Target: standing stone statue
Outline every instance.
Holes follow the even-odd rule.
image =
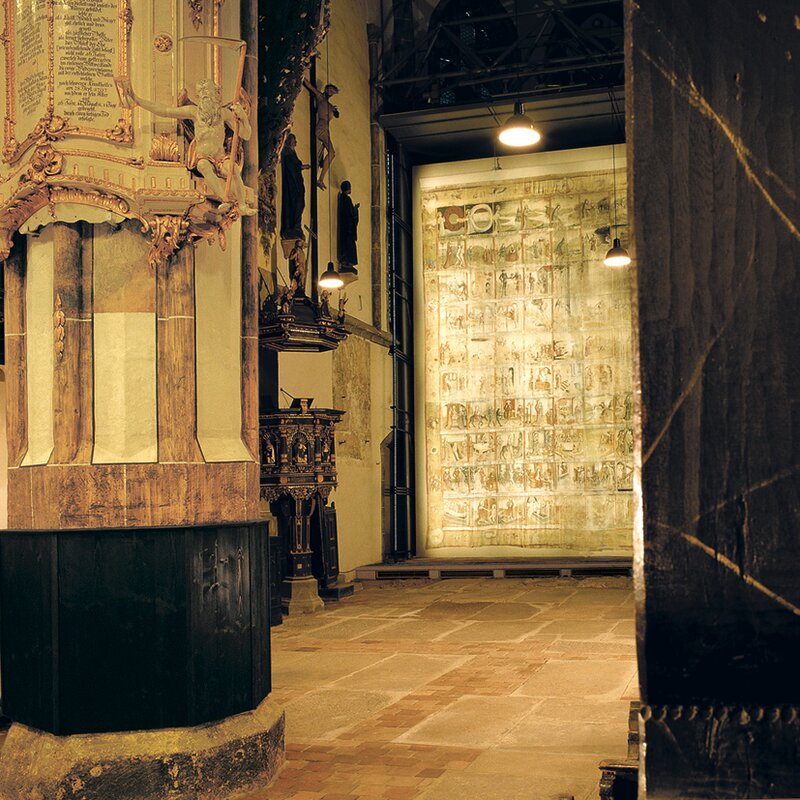
[[[338,87],[332,84],[327,84],[322,92],[307,80],[303,79],[304,86],[314,95],[316,102],[316,123],[315,134],[321,145],[320,156],[320,172],[316,182],[320,189],[326,189],[325,179],[335,155],[335,151],[330,137],[330,123],[332,118],[339,118],[338,108],[330,102],[330,97],[338,93]]]
[[[353,204],[351,197],[351,183],[343,180],[338,200],[337,243],[337,253],[339,265],[351,267],[357,265],[357,228],[359,220],[359,212],[360,204]]]
[[[282,181],[280,239],[294,242],[298,239],[304,239],[302,224],[302,215],[305,205],[305,186],[302,171],[306,169],[310,169],[310,165],[302,163],[296,152],[297,140],[295,134],[289,133],[285,141],[281,154],[281,167]]]

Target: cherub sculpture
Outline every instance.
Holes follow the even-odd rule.
[[[328,290],[324,290],[320,293],[319,300],[320,316],[328,318],[331,318],[330,307],[330,302],[331,292]]]
[[[224,214],[231,210],[231,200],[237,202],[241,215],[248,216],[256,214],[257,210],[249,201],[247,188],[242,181],[241,167],[226,149],[226,126],[234,131],[238,122],[238,137],[245,141],[250,138],[252,131],[247,113],[241,103],[224,104],[220,97],[220,87],[212,79],[204,78],[197,81],[194,101],[184,105],[170,106],[142,98],[134,92],[130,80],[116,78],[122,103],[126,107],[138,105],[158,116],[191,121],[194,127],[194,136],[188,148],[187,167],[202,176],[212,196],[220,201],[219,213]]]
[[[329,171],[332,162],[335,156],[335,150],[331,141],[330,128],[331,119],[340,117],[338,109],[329,99],[340,90],[333,84],[326,85],[321,93],[310,81],[303,79],[304,85],[316,99],[316,121],[315,134],[321,145],[320,156],[320,171],[317,181],[318,188],[326,189],[325,178]]]
[[[305,253],[306,243],[304,239],[297,238],[289,255],[291,286],[292,295],[304,296],[307,270],[306,251]]]

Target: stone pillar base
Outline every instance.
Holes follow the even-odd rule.
[[[324,609],[324,604],[319,595],[318,582],[313,576],[303,578],[286,578],[282,584],[282,597],[284,612],[289,615],[313,613]]]
[[[253,711],[241,713],[218,722],[193,727],[120,733],[85,734],[56,736],[19,724],[13,724],[0,753],[0,799],[25,798],[40,800],[47,798],[79,797],[83,800],[186,800],[193,797],[208,800],[227,800],[266,787],[281,769],[285,758],[283,710],[267,698]]]

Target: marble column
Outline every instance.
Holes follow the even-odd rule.
[[[628,152],[638,305],[638,354],[640,370],[638,485],[641,502],[635,545],[640,678],[644,703],[642,784],[648,798],[796,797],[800,795],[800,685],[797,680],[797,654],[800,650],[800,473],[800,369],[797,350],[800,339],[800,218],[797,194],[800,147],[797,16],[787,4],[773,0],[754,5],[713,0],[699,5],[688,0],[644,0],[626,3]]]

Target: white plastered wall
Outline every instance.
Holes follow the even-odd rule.
[[[327,183],[328,191],[318,191],[319,268],[321,273],[329,260],[336,260],[336,211],[340,182],[351,181],[353,202],[361,204],[358,232],[358,280],[347,287],[346,313],[371,326],[372,320],[371,238],[370,216],[371,192],[369,85],[369,62],[366,22],[376,22],[376,4],[370,0],[337,0],[332,4],[330,34],[321,47],[317,67],[317,84],[321,90],[327,82],[337,85],[340,91],[333,99],[341,117],[332,121],[331,134],[336,153]],[[391,361],[386,347],[368,342],[369,357],[363,368],[369,371],[369,428],[348,434],[361,436],[363,457],[355,459],[337,452],[338,487],[330,499],[337,505],[340,566],[342,573],[382,559],[380,443],[389,432],[391,421]],[[283,353],[279,355],[279,387],[295,396],[312,396],[317,407],[333,406],[333,353]],[[310,162],[317,147],[310,142],[309,103],[308,92],[303,88],[295,106],[292,130],[298,138],[297,152],[304,164]],[[277,258],[279,284],[287,283],[287,264],[277,244],[272,258]],[[311,190],[309,172],[304,172],[306,187],[306,205],[303,222],[308,226]],[[336,291],[331,299],[332,311],[338,304]],[[288,405],[288,399],[280,394],[281,406]],[[280,199],[280,167],[278,193]]]

